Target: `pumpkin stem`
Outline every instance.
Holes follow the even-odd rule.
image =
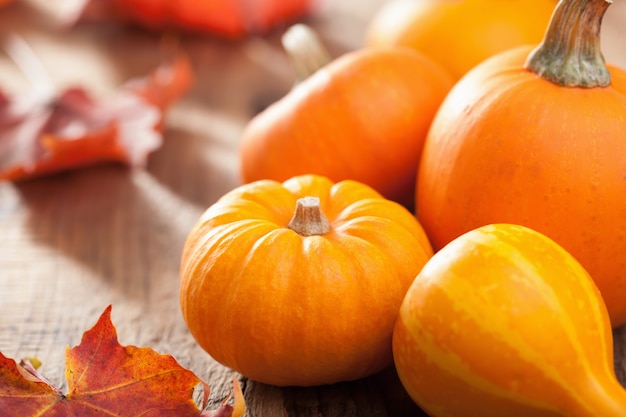
[[[611,84],[611,78],[602,55],[600,37],[602,19],[612,0],[560,0],[553,13],[543,41],[529,56],[525,66],[539,76],[560,86],[593,88],[591,87],[605,87]]]
[[[303,24],[295,24],[288,29],[283,35],[281,40],[282,44],[293,64],[298,82],[303,81],[331,61],[331,57],[313,29]]]
[[[297,233],[303,236],[323,235],[329,232],[331,227],[328,220],[321,210],[320,205],[320,199],[317,197],[306,196],[297,200],[295,212],[292,218],[288,224],[288,227]]]

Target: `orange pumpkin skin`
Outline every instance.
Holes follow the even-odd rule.
[[[432,249],[423,230],[412,214],[401,205],[383,198],[371,188],[353,181],[332,182],[324,177],[309,175],[292,178],[283,183],[269,180],[257,181],[234,189],[208,209],[188,235],[181,262],[181,283],[180,300],[183,316],[191,332],[200,345],[216,360],[255,380],[276,385],[316,385],[356,379],[372,374],[392,364],[391,335],[397,311],[408,287],[421,268],[432,255]],[[302,236],[287,227],[298,199],[305,196],[319,197],[321,207],[331,226],[330,232],[322,235]]]
[[[494,54],[519,46],[528,44],[535,45],[541,41],[553,10],[556,4],[555,0],[394,0],[384,4],[371,21],[366,33],[365,44],[369,46],[383,46],[398,45],[411,47],[423,53],[445,67],[458,79],[473,67]]]
[[[252,119],[243,132],[240,148],[241,176],[244,182],[268,179],[283,181],[293,176],[311,173],[325,176],[334,181],[350,179],[367,184],[394,201],[412,205],[414,197],[415,175],[422,145],[431,121],[439,105],[453,84],[451,77],[438,66],[414,51],[404,48],[390,48],[383,50],[364,49],[348,53],[334,60],[297,85],[285,96]]]
[[[521,47],[494,57],[475,68],[454,87],[435,118],[424,147],[419,169],[416,191],[416,213],[436,250],[465,232],[486,224],[503,222],[522,224],[547,235],[576,257],[595,280],[605,299],[614,327],[626,323],[626,174],[626,157],[624,137],[626,126],[626,71],[609,66],[613,84],[603,88],[564,88],[551,83],[523,68],[531,48]]]
[[[626,393],[614,373],[612,335],[608,314],[600,294],[589,275],[571,255],[546,236],[519,225],[497,224],[475,229],[459,237],[435,254],[422,270],[408,291],[400,309],[393,335],[394,358],[400,379],[412,398],[432,417],[597,417],[617,417],[626,415]]]

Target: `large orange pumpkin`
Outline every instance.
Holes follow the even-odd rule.
[[[418,173],[416,206],[418,216],[435,248],[439,249],[461,234],[482,225],[501,222],[522,224],[548,235],[576,257],[594,278],[604,297],[614,326],[626,323],[626,97],[626,71],[605,65],[600,49],[600,24],[609,2],[602,0],[564,0],[559,3],[543,44],[534,51],[524,47],[500,54],[475,68],[455,86],[440,108],[425,143]]]
[[[386,199],[369,187],[354,181],[332,182],[323,176],[307,175],[292,178],[283,183],[265,179],[241,186],[228,193],[208,209],[188,235],[181,261],[181,279],[180,300],[183,316],[193,336],[214,359],[257,381],[278,385],[317,385],[361,378],[381,370],[392,363],[391,336],[394,321],[405,292],[421,268],[432,255],[432,250],[425,234],[414,216],[401,205]]]
[[[315,70],[296,85],[293,90],[252,119],[243,132],[240,148],[242,180],[248,182],[263,179],[285,180],[293,176],[311,173],[327,176],[334,181],[352,179],[373,187],[387,198],[412,206],[414,196],[415,172],[424,139],[437,108],[453,84],[452,77],[437,65],[410,48],[368,48],[350,52],[337,58]],[[299,42],[284,42],[300,68],[306,68],[309,62],[320,62],[316,57],[322,47],[317,45],[307,33],[293,30],[290,34],[299,34]]]
[[[553,10],[556,4],[555,0],[392,0],[383,4],[368,26],[364,43],[369,46],[380,46],[399,45],[411,47],[423,53],[445,67],[458,78],[465,74],[470,69],[492,55],[514,47],[527,44],[536,45],[541,41]]]
[[[408,291],[401,307],[393,335],[394,358],[400,379],[412,398],[432,417],[626,417],[626,392],[616,378],[613,361],[612,332],[606,308],[596,286],[584,268],[566,251],[546,236],[520,225],[498,224],[475,229],[457,238],[434,255],[424,267]]]

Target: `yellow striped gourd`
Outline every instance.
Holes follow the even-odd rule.
[[[611,325],[605,305],[597,288],[585,270],[568,252],[544,235],[525,227],[507,224],[480,227],[459,237],[440,250],[424,267],[410,288],[402,304],[393,332],[393,354],[400,379],[413,400],[433,417],[626,417],[626,392],[617,380],[614,369]]]

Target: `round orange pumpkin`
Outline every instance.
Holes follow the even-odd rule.
[[[424,267],[408,291],[400,309],[393,335],[394,358],[399,377],[411,397],[432,417],[618,417],[626,415],[626,392],[616,377],[614,368],[612,334],[608,314],[599,291],[586,271],[569,253],[546,236],[520,225],[496,224],[475,229],[457,238],[435,254]]]
[[[600,26],[603,15],[610,3],[603,0],[564,0],[559,3],[543,43],[535,50],[523,47],[494,56],[473,69],[453,89],[440,108],[425,143],[418,173],[416,206],[418,216],[435,248],[439,249],[461,234],[482,225],[499,222],[522,224],[547,235],[575,256],[589,272],[602,292],[614,326],[626,323],[626,140],[626,71],[605,65],[600,49]]]
[[[423,141],[436,110],[453,83],[451,77],[437,65],[410,48],[399,48],[377,49],[367,48],[347,53],[316,70],[297,84],[286,96],[274,103],[250,121],[243,132],[240,146],[241,174],[243,183],[267,178],[282,181],[294,176],[312,173],[328,177],[334,181],[350,179],[364,183],[374,188],[387,198],[412,206],[414,195],[415,174]],[[301,41],[289,50],[298,63],[320,62],[309,54],[309,49],[300,49],[305,42]]]
[[[535,46],[541,42],[553,10],[557,4],[554,0],[393,0],[383,4],[370,23],[366,33],[365,44],[369,46],[382,46],[399,45],[411,47],[423,53],[449,70],[458,79],[476,65],[492,55],[517,46],[529,44]]]
[[[262,180],[243,185],[228,193],[208,209],[188,235],[181,261],[180,300],[183,316],[193,336],[214,359],[255,380],[276,385],[318,385],[361,378],[381,370],[392,363],[391,336],[394,321],[405,292],[421,268],[432,255],[432,249],[421,227],[413,215],[401,205],[386,199],[369,187],[354,181],[332,182],[323,176],[307,175],[292,178],[283,183],[270,180]]]

